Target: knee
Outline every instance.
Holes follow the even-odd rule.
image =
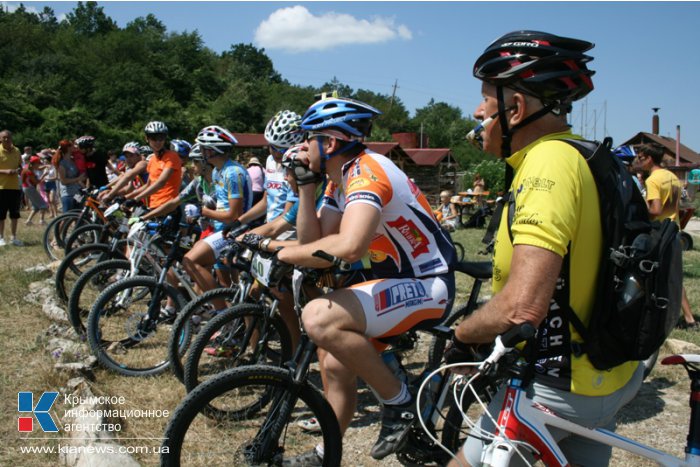
[[[302,315],[302,321],[305,329],[311,340],[321,347],[325,349],[325,343],[332,339],[333,331],[333,323],[328,321],[327,317],[330,311],[327,305],[327,301],[316,299],[308,303],[304,308]]]

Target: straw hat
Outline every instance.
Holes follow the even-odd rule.
[[[257,157],[251,157],[248,162],[247,166],[256,165],[263,166]]]

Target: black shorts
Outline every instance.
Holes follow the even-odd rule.
[[[11,219],[20,219],[21,190],[17,189],[16,190],[10,189],[0,189],[0,220],[5,220],[7,216],[8,210]]]

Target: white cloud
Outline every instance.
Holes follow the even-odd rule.
[[[375,17],[369,20],[356,18],[350,15],[331,12],[316,16],[311,13],[304,6],[294,6],[276,10],[265,20],[258,27],[255,32],[255,40],[258,45],[267,49],[280,49],[292,52],[317,51],[330,49],[338,46],[352,44],[368,44],[384,42],[398,38],[409,41],[412,37],[412,32],[404,25],[396,25],[393,18]]]
[[[0,4],[0,8],[8,13],[12,13],[16,11],[20,6],[20,2],[10,2],[2,1]],[[28,13],[39,15],[40,11],[27,2],[23,2],[24,7]],[[57,21],[61,22],[67,18],[67,16],[64,12],[57,15]]]
[[[20,6],[20,2],[14,3],[16,2],[6,2],[4,1],[0,3],[1,8],[9,13],[15,12]],[[28,13],[38,14],[39,12],[37,9],[26,2],[24,2],[24,7]]]

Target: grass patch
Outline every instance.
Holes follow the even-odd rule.
[[[56,390],[65,384],[67,377],[53,371],[53,360],[36,341],[37,335],[49,326],[50,322],[43,314],[40,307],[26,303],[23,299],[30,283],[40,279],[39,274],[23,272],[26,268],[49,262],[41,246],[42,226],[25,227],[20,225],[20,237],[28,245],[22,248],[7,246],[0,249],[0,334],[4,348],[0,355],[0,405],[3,421],[0,425],[0,435],[4,441],[0,454],[0,465],[34,466],[56,464],[58,455],[23,454],[19,450],[21,446],[39,445],[22,439],[17,430],[17,391],[32,391],[36,394],[43,391]],[[99,368],[95,371],[96,381],[90,385],[96,395],[124,396],[125,404],[114,408],[146,410],[155,409],[173,411],[185,394],[183,386],[170,374],[149,378],[126,378]],[[166,418],[145,417],[120,420],[124,429],[119,437],[161,438],[167,422]],[[700,251],[685,252],[685,284],[693,310],[700,310]],[[484,229],[467,229],[456,231],[452,237],[466,248],[466,259],[474,261],[490,261],[489,257],[477,254],[484,246],[481,242]],[[471,288],[471,281],[459,276],[457,288],[459,301],[465,300]],[[672,337],[689,341],[700,345],[700,333],[675,330]],[[155,455],[140,454],[135,457],[144,465],[156,465],[159,458]],[[485,283],[481,295],[491,295],[490,283]],[[150,446],[160,445],[160,439],[143,442]],[[61,402],[54,408],[61,413],[66,409]],[[58,441],[41,441],[42,445],[56,445]],[[123,445],[134,446],[136,441],[122,441]]]

